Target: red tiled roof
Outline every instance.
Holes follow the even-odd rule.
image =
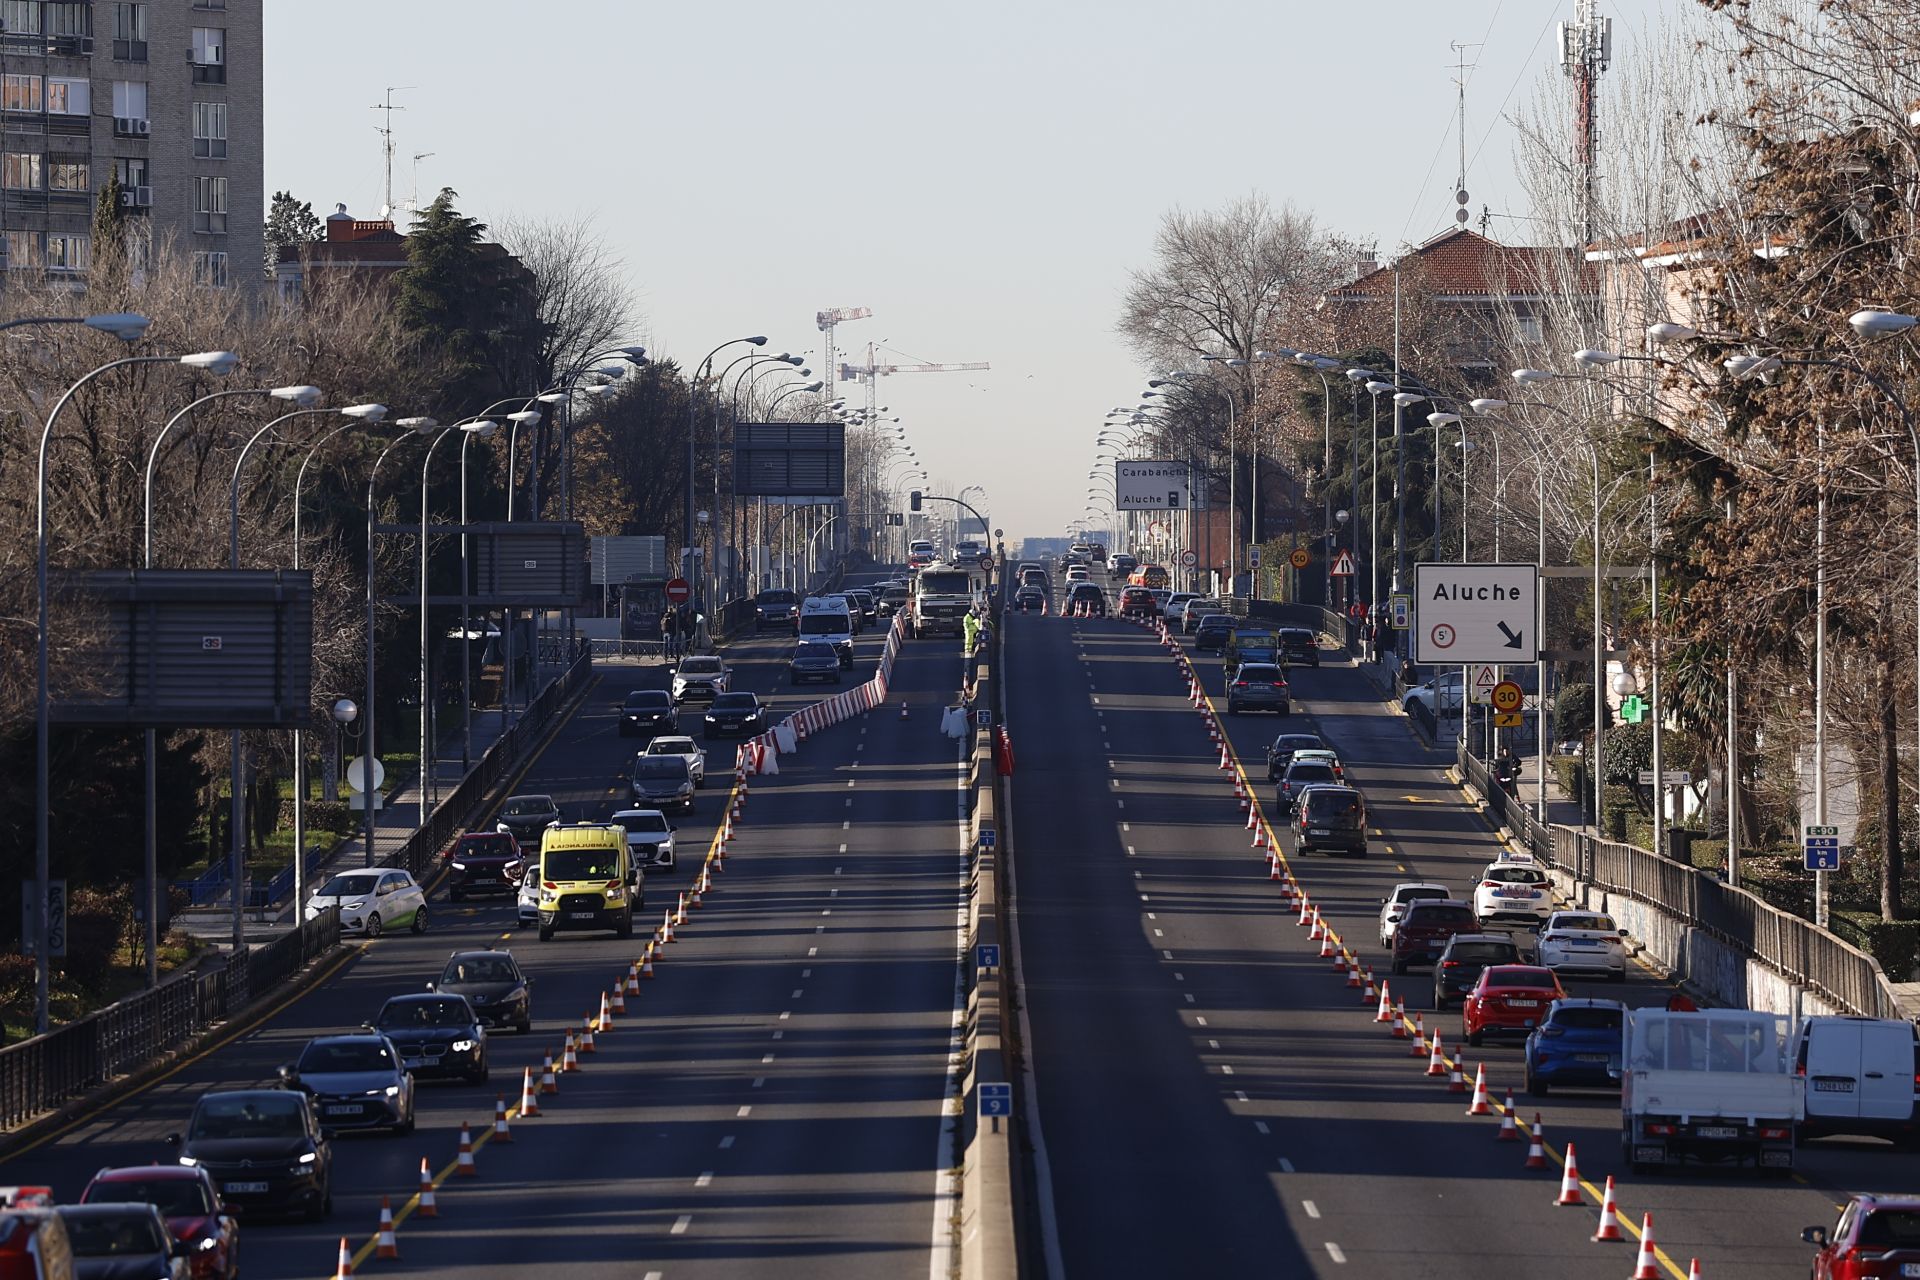
[[[1418,261],[1423,287],[1436,294],[1492,297],[1500,293],[1540,293],[1542,280],[1549,279],[1557,260],[1574,260],[1570,250],[1551,247],[1505,246],[1464,228],[1455,228],[1434,237],[1413,250],[1407,257]],[[1394,270],[1391,266],[1378,269],[1344,286],[1328,291],[1327,297],[1354,301],[1392,294]]]

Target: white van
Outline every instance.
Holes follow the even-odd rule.
[[[833,644],[843,670],[853,666],[855,626],[852,613],[843,596],[809,598],[804,602],[797,618],[797,634],[800,639]]]
[[[1920,1100],[1920,1028],[1906,1021],[1842,1016],[1813,1016],[1803,1021],[1797,1053],[1797,1069],[1805,1084],[1806,1115],[1800,1130],[1803,1137],[1844,1135],[1882,1137],[1908,1148],[1920,1147],[1920,1115],[1915,1114]]]

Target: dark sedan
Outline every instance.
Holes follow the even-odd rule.
[[[748,692],[730,692],[717,696],[704,716],[704,729],[709,738],[725,735],[748,737],[764,732],[767,727],[764,709],[756,694]]]
[[[1324,740],[1317,735],[1304,733],[1279,734],[1267,750],[1267,773],[1269,782],[1277,782],[1297,751],[1328,749]]]
[[[561,823],[564,817],[551,795],[528,794],[512,796],[505,801],[498,816],[496,829],[512,836],[522,846],[536,849],[546,828]]]
[[[644,808],[675,809],[690,813],[694,806],[695,781],[685,757],[678,755],[643,755],[635,757],[630,776],[630,793],[634,806]]]
[[[295,1063],[280,1067],[280,1079],[289,1087],[310,1095],[323,1130],[386,1128],[405,1135],[414,1129],[414,1085],[395,1048],[384,1035],[366,1033],[319,1037],[308,1042]]]
[[[461,1078],[474,1083],[485,1083],[489,1074],[486,1035],[473,1008],[464,996],[436,993],[396,996],[387,1001],[370,1027],[392,1041],[406,1068],[422,1078],[432,1076]]]
[[[462,835],[446,855],[449,899],[456,902],[475,892],[509,893],[516,887],[507,870],[521,859],[518,841],[506,832],[472,832]]]
[[[213,1091],[200,1096],[183,1134],[170,1134],[168,1142],[177,1148],[179,1163],[206,1169],[218,1187],[222,1202],[237,1212],[300,1213],[317,1222],[331,1212],[331,1147],[305,1094],[281,1089]]]
[[[1039,586],[1028,585],[1022,587],[1014,594],[1014,608],[1021,612],[1044,612],[1047,602],[1047,592]]]
[[[838,685],[841,681],[841,668],[837,651],[832,644],[813,641],[802,641],[796,648],[789,662],[790,683],[795,686],[814,680]]]
[[[1476,985],[1482,971],[1492,964],[1520,964],[1524,959],[1510,935],[1459,933],[1450,937],[1435,966],[1434,977],[1433,1009],[1444,1011],[1454,999],[1463,999]]]
[[[619,736],[645,736],[674,731],[677,727],[677,711],[670,692],[663,689],[646,689],[629,692],[619,709]]]
[[[65,1229],[72,1256],[74,1280],[166,1280],[186,1272],[187,1247],[173,1239],[157,1209],[149,1204],[99,1204],[61,1206],[57,1211]],[[50,1266],[44,1274],[52,1276],[58,1273]]]
[[[512,952],[495,950],[457,951],[450,956],[437,983],[429,984],[428,989],[466,997],[482,1023],[489,1027],[513,1026],[522,1033],[531,1030],[530,978],[521,970]]]
[[[1195,634],[1194,647],[1196,651],[1221,653],[1236,633],[1236,624],[1229,615],[1212,615],[1202,622]]]

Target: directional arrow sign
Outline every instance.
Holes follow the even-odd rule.
[[[1492,663],[1518,664],[1537,661],[1538,641],[1535,624],[1538,595],[1538,567],[1530,564],[1477,564],[1425,563],[1415,566],[1414,599],[1415,662],[1451,664]]]

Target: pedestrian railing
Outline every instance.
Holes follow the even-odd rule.
[[[643,641],[639,640],[593,639],[587,642],[592,656],[599,659],[664,657],[666,653],[666,644],[660,640]]]

